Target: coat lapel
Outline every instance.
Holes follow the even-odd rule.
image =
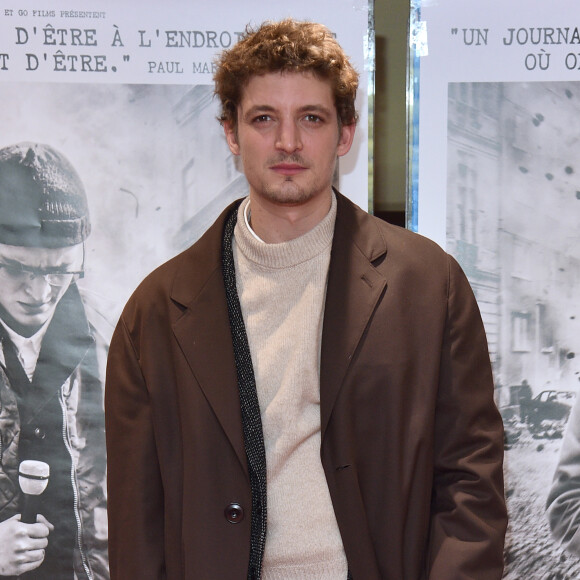
[[[185,308],[183,315],[173,324],[174,334],[194,376],[233,447],[247,474],[247,464],[244,445],[236,370],[221,267],[221,244],[224,221],[228,207],[216,222],[187,254],[172,289],[172,299]]]
[[[172,299],[185,308],[184,313],[173,325],[174,334],[195,377],[247,473],[235,363],[221,268],[221,243],[224,221],[230,208],[227,208],[216,222],[186,255],[172,290]],[[331,415],[333,407],[354,354],[379,299],[385,290],[388,281],[374,268],[373,262],[385,256],[386,242],[368,215],[338,193],[338,207],[327,289],[321,353],[321,424],[323,437]]]
[[[329,422],[333,407],[346,374],[364,331],[387,284],[386,278],[375,269],[373,262],[384,257],[387,250],[386,242],[379,230],[368,215],[342,196],[337,193],[338,206],[329,273],[322,338],[320,379],[321,397],[321,426],[323,438]]]

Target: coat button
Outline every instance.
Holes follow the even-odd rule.
[[[231,503],[224,509],[224,514],[228,522],[235,524],[240,523],[244,518],[244,511],[241,505],[237,503]]]
[[[46,433],[45,432],[42,428],[38,427],[37,426],[34,430],[34,434],[37,439],[43,439],[46,437]]]

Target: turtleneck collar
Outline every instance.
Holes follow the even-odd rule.
[[[249,197],[244,200],[238,210],[238,217],[234,232],[235,242],[239,249],[248,260],[266,268],[277,269],[289,268],[309,260],[317,256],[328,248],[332,242],[337,208],[336,195],[333,193],[329,212],[313,229],[299,237],[285,242],[268,244],[262,241],[253,231],[246,217],[246,208],[249,204]]]

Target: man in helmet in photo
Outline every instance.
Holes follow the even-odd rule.
[[[83,276],[85,243],[91,229],[86,193],[77,172],[62,154],[49,146],[35,143],[21,143],[0,149],[0,439],[1,443],[0,492],[0,576],[50,579],[107,578],[104,480],[105,476],[104,430],[101,370],[107,348],[89,323],[76,281]],[[24,523],[21,516],[25,500],[19,485],[19,466],[24,459],[48,463],[50,474],[47,487],[40,497],[36,523]]]

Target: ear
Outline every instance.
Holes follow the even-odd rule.
[[[344,125],[340,128],[340,132],[338,144],[337,149],[337,157],[343,156],[348,153],[352,145],[355,133],[356,128],[356,124],[354,123],[348,125]]]
[[[231,151],[235,155],[240,155],[240,148],[238,142],[237,133],[236,129],[231,121],[229,122],[224,122],[223,125],[226,140]]]

